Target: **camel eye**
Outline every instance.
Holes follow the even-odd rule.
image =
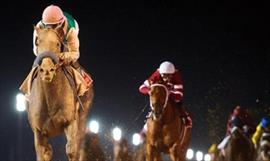
[[[50,72],[54,72],[56,70],[52,68],[51,70],[50,68]]]
[[[40,72],[44,72],[44,71],[41,67]]]

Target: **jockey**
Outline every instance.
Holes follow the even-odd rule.
[[[187,127],[191,127],[192,123],[191,118],[186,110],[182,107],[183,91],[183,85],[182,78],[180,72],[176,69],[175,68],[174,64],[168,61],[163,61],[160,65],[158,69],[146,80],[144,82],[139,88],[139,91],[143,94],[148,94],[148,93],[150,89],[150,82],[153,82],[157,80],[163,80],[164,84],[168,89],[170,93],[169,97],[173,102],[177,104],[177,109],[179,113],[180,118],[182,119]]]
[[[57,30],[59,35],[62,36],[63,43],[67,45],[65,50],[60,54],[60,59],[61,59],[68,63],[76,62],[80,55],[79,48],[79,40],[78,35],[79,31],[79,27],[77,22],[71,15],[67,13],[62,11],[61,8],[55,5],[51,5],[47,7],[43,10],[42,16],[42,20],[39,21],[36,25],[37,28],[50,28],[54,29],[58,28],[60,30]],[[36,30],[34,30],[33,37],[33,51],[36,56],[37,56],[37,48],[36,44],[37,36]]]
[[[257,124],[256,131],[253,135],[252,137],[252,141],[254,144],[256,148],[261,137],[264,132],[270,132],[270,119],[267,115],[265,118],[264,116],[259,124],[258,126]]]
[[[246,109],[241,107],[242,106],[236,106],[231,115],[228,121],[227,126],[227,134],[225,135],[230,135],[233,127],[236,126],[242,129],[250,136],[255,132],[255,126],[254,122],[252,118]]]
[[[90,76],[84,72],[84,71],[78,62],[78,59],[80,55],[79,48],[79,40],[78,36],[79,30],[79,26],[76,20],[71,15],[67,13],[62,11],[61,8],[55,5],[48,5],[44,10],[42,14],[42,20],[41,20],[37,23],[35,27],[45,29],[43,28],[48,28],[57,29],[58,35],[60,35],[62,42],[63,46],[63,49],[59,55],[60,60],[64,62],[66,64],[71,64],[73,68],[77,70],[78,74],[76,73],[73,75],[80,75],[80,79],[84,81],[85,82],[81,83],[81,84],[86,87],[80,87],[87,90],[90,86],[92,84],[92,80]],[[35,55],[39,54],[37,50],[37,35],[38,37],[36,30],[34,30],[33,35],[33,51]],[[31,93],[29,91],[25,92],[25,87],[22,86],[22,91],[29,94]],[[30,78],[30,82],[31,80],[33,78]],[[78,85],[76,81],[74,82]],[[31,89],[29,88],[27,87],[27,89]]]
[[[227,123],[226,137],[224,139],[218,146],[218,150],[219,149],[223,150],[229,140],[231,134],[234,129],[234,127],[237,127],[243,130],[248,137],[251,137],[255,131],[255,125],[252,118],[246,109],[240,106],[236,106],[229,118],[228,122]]]

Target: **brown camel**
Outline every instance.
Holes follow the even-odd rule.
[[[147,121],[146,144],[147,161],[161,161],[161,153],[168,154],[172,161],[186,161],[186,152],[188,148],[191,136],[191,128],[186,128],[183,123],[180,119],[178,115],[176,110],[175,103],[169,99],[169,94],[168,90],[166,86],[157,82],[151,83],[149,97],[150,95],[150,104],[152,111],[152,115]]]

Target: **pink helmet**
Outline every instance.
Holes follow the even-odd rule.
[[[45,24],[57,24],[63,22],[65,17],[64,16],[63,11],[60,9],[61,8],[55,5],[51,5],[47,7],[46,7],[43,12],[42,17],[42,22]]]

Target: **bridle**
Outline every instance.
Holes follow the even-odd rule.
[[[165,89],[166,95],[165,101],[163,105],[162,112],[166,107],[168,102],[169,96],[169,92],[166,86],[162,84],[152,84],[150,87],[150,88],[155,87],[163,87]],[[151,99],[150,100],[150,105],[152,110],[154,110],[153,105]]]

